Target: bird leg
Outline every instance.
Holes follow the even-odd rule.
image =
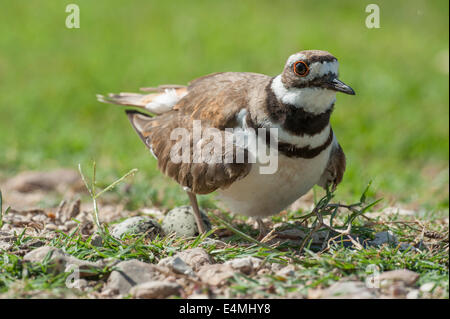
[[[198,205],[197,199],[195,194],[189,191],[186,191],[188,195],[190,202],[194,212],[194,216],[196,221],[199,233],[201,234],[205,233],[205,228],[200,211]]]
[[[268,230],[264,224],[261,218],[257,217],[259,218],[256,218],[257,225],[259,230],[259,234],[257,238],[257,240],[261,241],[268,233]]]

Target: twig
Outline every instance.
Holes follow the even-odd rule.
[[[228,229],[238,235],[244,239],[253,243],[257,245],[268,249],[272,249],[271,247],[251,237],[235,228],[230,224],[217,216],[211,213],[209,213],[209,216],[213,217],[217,221],[222,224]]]

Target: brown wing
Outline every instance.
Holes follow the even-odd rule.
[[[328,185],[330,185],[332,190],[335,190],[338,184],[342,181],[343,177],[346,167],[346,158],[342,148],[338,143],[333,144],[328,164],[320,179],[318,185],[324,188]]]
[[[270,81],[270,77],[260,74],[244,72],[225,72],[223,73],[215,73],[196,79],[190,83],[187,89],[188,94],[175,105],[174,110],[178,110],[194,119],[203,121],[210,126],[220,129],[235,127],[236,114],[243,108],[248,106],[248,98],[257,88],[264,87]]]
[[[236,158],[237,154],[241,154],[247,158],[247,151],[234,146],[231,151],[226,152],[224,147],[220,147],[220,152],[213,152],[214,140],[205,138],[198,143],[197,155],[195,154],[191,136],[187,142],[183,144],[188,150],[188,156],[187,160],[179,160],[183,153],[183,149],[177,147],[177,143],[182,143],[183,134],[177,136],[173,139],[170,138],[175,129],[187,129],[186,134],[192,131],[192,119],[188,116],[180,114],[180,112],[170,112],[154,118],[136,111],[126,111],[129,119],[138,134],[144,142],[150,149],[157,159],[159,169],[165,174],[172,178],[181,185],[198,194],[206,194],[214,191],[219,188],[225,188],[235,181],[247,175],[250,169],[250,164],[246,163],[236,163]],[[223,141],[225,133],[224,131],[218,131]],[[202,152],[206,157],[201,159],[198,155]],[[173,160],[174,156],[179,156],[177,160]],[[195,158],[199,162],[194,162]]]
[[[222,141],[226,141],[224,128],[232,128],[236,126],[236,115],[243,108],[247,107],[249,93],[255,94],[255,88],[262,87],[270,81],[270,77],[261,74],[228,72],[208,75],[191,82],[187,88],[182,87],[176,89],[188,91],[186,95],[174,106],[172,110],[155,117],[150,117],[139,112],[127,111],[128,116],[133,126],[143,141],[151,150],[157,159],[160,170],[183,186],[198,194],[210,193],[219,188],[225,188],[235,181],[246,176],[250,170],[252,164],[246,163],[236,163],[236,157],[248,159],[247,151],[233,145],[229,150],[222,142],[221,151],[217,154],[216,140],[211,137],[205,137],[195,145],[198,153],[194,152],[192,137],[189,141],[189,161],[176,162],[172,160],[171,154],[179,144],[180,140],[170,138],[175,129],[186,129],[186,136],[192,131],[194,119],[200,121],[203,132],[209,128],[215,128]],[[198,154],[207,155],[206,158],[199,158]],[[177,149],[178,155],[181,155],[182,151]]]

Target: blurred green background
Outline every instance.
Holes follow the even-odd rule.
[[[373,180],[373,196],[384,196],[387,203],[396,201],[433,210],[448,209],[449,112],[448,41],[448,1],[376,1],[380,8],[381,29],[365,28],[367,1],[123,1],[119,0],[35,1],[1,0],[0,8],[0,177],[7,177],[23,170],[62,167],[76,168],[79,162],[87,170],[92,160],[96,160],[100,178],[109,181],[135,167],[141,170],[133,182],[140,199],[168,205],[187,201],[182,191],[156,171],[156,163],[133,131],[122,110],[114,106],[97,103],[95,93],[136,91],[139,87],[170,83],[184,84],[198,76],[221,71],[248,71],[275,75],[280,73],[288,55],[304,49],[320,49],[329,51],[339,58],[341,79],[356,89],[357,96],[339,95],[332,121],[334,129],[347,155],[348,167],[343,183],[338,189],[337,200],[348,200],[357,198],[369,180]],[[81,29],[67,29],[65,6],[70,3],[78,3],[81,13]]]

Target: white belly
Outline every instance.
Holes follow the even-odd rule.
[[[252,164],[252,168],[249,174],[241,180],[234,182],[229,188],[218,191],[218,198],[234,213],[250,216],[257,216],[262,217],[276,214],[283,210],[297,199],[307,193],[319,180],[327,164],[330,154],[331,144],[317,156],[311,159],[299,158],[292,158],[279,154],[278,161],[278,170],[273,174],[260,174],[260,163]]]

